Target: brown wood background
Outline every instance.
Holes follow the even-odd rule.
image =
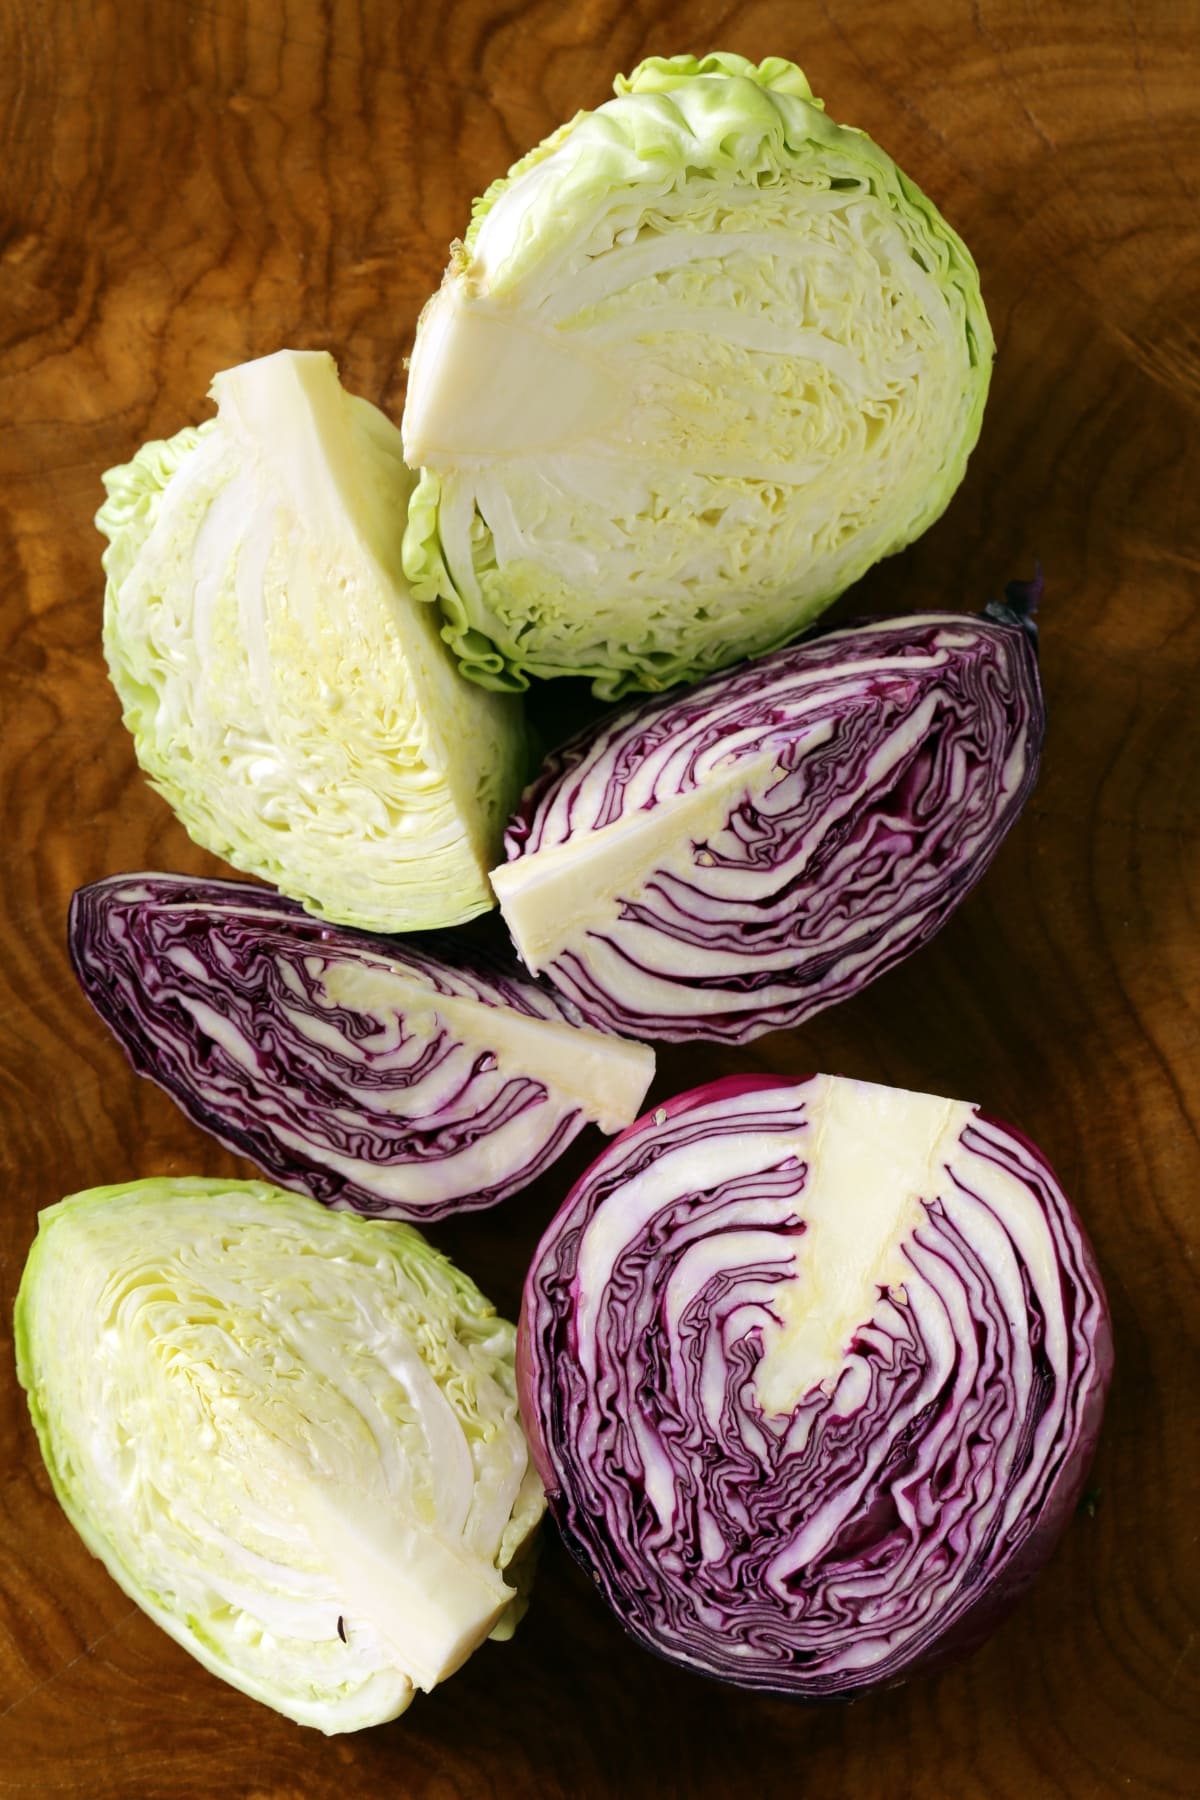
[[[1200,6],[1161,0],[747,0],[404,3],[400,0],[5,0],[0,10],[0,1120],[0,1792],[98,1799],[395,1795],[398,1800],[729,1796],[875,1800],[1200,1793],[1196,1751],[1198,1030],[1200,543]],[[1040,557],[1047,575],[1042,652],[1051,724],[1041,787],[984,885],[932,946],[853,1003],[738,1055],[708,1047],[663,1056],[660,1094],[733,1068],[826,1069],[977,1099],[1044,1145],[1091,1228],[1113,1301],[1119,1366],[1094,1482],[1098,1493],[1017,1615],[970,1662],[853,1706],[804,1709],[692,1680],[631,1648],[551,1541],[527,1624],[391,1727],[327,1742],[222,1687],[146,1621],[83,1550],[52,1499],[12,1373],[10,1306],[38,1208],[77,1188],[155,1172],[251,1172],[195,1132],[156,1089],[135,1080],[75,989],[63,949],[64,912],[73,887],[113,870],[211,868],[139,777],[100,658],[99,471],[203,413],[213,371],[285,344],[333,348],[349,385],[399,413],[415,319],[477,192],[519,153],[647,52],[719,47],[800,60],[838,118],[867,127],[939,202],[977,254],[1000,351],[982,442],[950,512],[915,549],[874,572],[853,597],[862,611],[980,603]],[[435,1233],[506,1310],[515,1307],[526,1257],[563,1188],[556,1178],[499,1211]]]

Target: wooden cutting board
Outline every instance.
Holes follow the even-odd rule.
[[[122,5],[9,0],[0,13],[0,582],[0,1115],[0,1792],[107,1800],[395,1796],[413,1800],[727,1796],[878,1800],[1196,1793],[1197,1214],[1200,1209],[1200,702],[1200,229],[1200,6],[1166,0],[852,0],[411,4],[398,0],[123,0]],[[284,345],[332,348],[348,384],[399,415],[415,321],[480,190],[521,152],[647,53],[713,47],[799,60],[837,119],[866,127],[937,201],[977,255],[1000,352],[981,442],[952,508],[919,544],[866,579],[842,613],[978,605],[1041,560],[1049,737],[1041,785],[986,881],[933,944],[854,1002],[739,1053],[706,1046],[664,1054],[656,1096],[732,1070],[831,1071],[977,1099],[1045,1147],[1092,1232],[1113,1305],[1119,1365],[1090,1499],[1019,1613],[971,1660],[858,1704],[807,1709],[692,1680],[631,1647],[551,1540],[526,1625],[393,1725],[338,1741],[301,1730],[216,1682],[142,1617],[85,1551],[53,1501],[12,1372],[11,1301],[39,1208],[78,1188],[153,1173],[249,1174],[130,1072],[75,988],[64,950],[64,913],[74,886],[118,869],[213,870],[139,776],[100,657],[99,472],[201,415],[214,371]],[[555,1177],[498,1211],[433,1234],[511,1314],[534,1241],[593,1140]]]

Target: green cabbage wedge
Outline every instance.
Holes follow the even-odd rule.
[[[366,1221],[258,1182],[163,1178],[82,1192],[43,1212],[18,1295],[14,1320],[18,1370],[54,1489],[73,1525],[124,1591],[210,1671],[297,1722],[337,1734],[398,1716],[414,1696],[453,1673],[488,1635],[506,1637],[523,1608],[534,1532],[545,1505],[515,1404],[514,1333],[461,1273],[409,1226]]]
[[[460,923],[493,905],[486,877],[525,770],[520,704],[464,683],[427,607],[414,604],[401,565],[403,522],[413,480],[403,463],[400,433],[375,407],[344,392],[328,354],[285,351],[219,374],[212,386],[218,417],[143,448],[131,463],[104,476],[109,497],[96,522],[107,538],[104,649],[140,764],[197,842],[334,921],[389,932]]]
[[[486,192],[418,326],[403,424],[406,458],[422,475],[410,504],[404,563],[418,597],[438,602],[463,671],[487,688],[523,688],[530,676],[589,675],[602,699],[694,678],[790,639],[878,559],[907,545],[940,515],[959,483],[980,428],[994,349],[973,258],[933,205],[866,134],[831,122],[794,64],[721,55],[651,59],[616,84],[617,98],[561,127]]]

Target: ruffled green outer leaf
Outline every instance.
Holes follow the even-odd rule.
[[[524,773],[520,706],[464,683],[427,608],[414,604],[401,567],[401,535],[412,478],[403,463],[399,431],[375,408],[343,391],[327,354],[281,352],[216,377],[217,419],[144,447],[130,464],[109,471],[97,526],[109,539],[103,645],[142,768],[197,842],[335,921],[390,932],[462,922],[492,905],[486,877]]]
[[[487,1635],[507,1637],[524,1604],[534,1531],[545,1504],[515,1405],[514,1334],[469,1280],[409,1226],[363,1221],[265,1183],[192,1179],[153,1179],[79,1193],[44,1211],[15,1302],[16,1365],[51,1479],[70,1521],[126,1593],[209,1670],[298,1722],[341,1733],[397,1716],[414,1696],[452,1673]]]
[[[445,636],[473,680],[492,688],[521,688],[531,676],[590,675],[601,698],[686,680],[786,642],[879,558],[905,546],[942,512],[959,482],[980,428],[994,347],[971,254],[929,201],[868,136],[830,121],[794,64],[719,55],[652,59],[616,83],[617,98],[561,127],[484,194],[417,331],[403,428],[407,460],[421,468],[404,539],[404,565],[418,596],[441,605]]]

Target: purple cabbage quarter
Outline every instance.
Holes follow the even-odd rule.
[[[1044,724],[1032,618],[1041,580],[1009,586],[1008,601],[978,616],[930,613],[832,631],[606,720],[552,756],[525,795],[505,837],[507,863],[492,873],[493,887],[521,958],[600,1028],[669,1041],[703,1038],[742,1042],[806,1018],[855,993],[932,937],[984,872],[1035,784]]]
[[[441,940],[443,955],[324,923],[293,902],[253,884],[162,874],[126,874],[78,890],[71,903],[68,946],[84,993],[121,1042],[135,1069],[162,1086],[193,1121],[283,1185],[329,1204],[380,1216],[422,1221],[493,1205],[533,1181],[591,1121],[612,1133],[635,1117],[654,1071],[652,1051],[587,1028],[571,1005],[507,966]]]
[[[1042,1154],[1019,1133],[963,1103],[836,1078],[727,1078],[666,1103],[615,1140],[578,1182],[541,1241],[526,1282],[516,1356],[523,1414],[549,1502],[567,1545],[635,1640],[682,1666],[746,1687],[803,1697],[848,1696],[975,1647],[1038,1571],[1078,1503],[1096,1443],[1113,1360],[1109,1316],[1096,1264],[1081,1225]]]

